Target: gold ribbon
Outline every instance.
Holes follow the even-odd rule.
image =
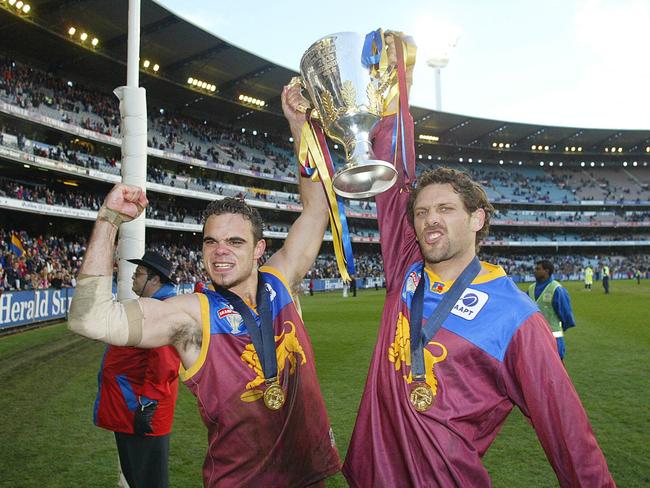
[[[385,39],[386,35],[391,34],[396,42],[401,42],[403,47],[405,66],[406,71],[415,65],[417,48],[411,36],[408,36],[401,32],[395,31],[382,32],[382,45],[385,46]],[[382,116],[390,115],[395,113],[395,108],[391,106],[395,99],[399,99],[399,87],[397,81],[397,69],[394,69],[390,75],[391,79],[391,84],[388,94],[385,99]],[[386,71],[390,67],[388,58],[387,49],[383,48],[378,69],[380,75],[384,75]]]
[[[301,139],[298,158],[301,165],[305,167],[315,167],[316,171],[311,178],[314,181],[320,181],[325,192],[328,203],[330,226],[332,232],[335,255],[340,274],[343,280],[348,281],[352,281],[347,269],[345,255],[342,241],[343,231],[341,222],[339,216],[339,209],[337,197],[333,190],[332,180],[330,174],[320,142],[311,123],[308,120],[303,126],[301,134]]]

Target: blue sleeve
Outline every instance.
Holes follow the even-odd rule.
[[[553,308],[560,319],[562,323],[562,328],[565,330],[576,325],[568,293],[564,287],[558,287],[554,294],[552,302]]]

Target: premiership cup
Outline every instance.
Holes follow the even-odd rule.
[[[389,189],[397,180],[397,171],[391,163],[376,158],[372,150],[370,133],[380,119],[392,84],[397,83],[397,77],[392,75],[391,67],[383,73],[364,65],[362,58],[365,36],[356,33],[344,32],[326,36],[315,42],[302,56],[300,67],[302,82],[321,121],[326,134],[333,140],[343,145],[346,153],[346,165],[335,172],[332,183],[336,193],[345,198],[368,198]]]

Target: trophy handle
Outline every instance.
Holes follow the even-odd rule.
[[[310,108],[311,110],[310,118],[316,120],[320,120],[320,116],[318,110],[314,108],[312,110],[310,102],[310,106],[298,105],[296,108],[297,112],[306,113]],[[291,88],[296,86],[300,86],[301,92],[305,89],[305,86],[303,78],[299,76],[295,76],[289,81],[288,87]]]

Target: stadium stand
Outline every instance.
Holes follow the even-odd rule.
[[[608,262],[615,276],[624,277],[630,268],[650,272],[647,254],[650,243],[650,141],[643,131],[560,128],[486,120],[412,107],[417,135],[434,134],[441,140],[434,144],[417,142],[418,172],[440,165],[466,171],[482,183],[497,209],[489,238],[484,242],[485,258],[504,264],[513,275],[524,279],[539,256],[549,256],[561,263],[562,275],[576,279],[583,264]],[[50,46],[42,52],[28,52],[26,46],[6,37],[0,52],[0,208],[2,248],[2,289],[47,286],[59,271],[64,285],[72,285],[78,262],[75,251],[83,248],[90,225],[109,186],[119,180],[121,166],[118,104],[110,89],[123,83],[114,68],[122,56],[109,46],[99,57],[66,37],[20,23],[16,35],[35,35],[33,43]],[[294,73],[218,40],[228,49],[216,50],[210,63],[231,68],[209,72],[220,88],[213,96],[183,82],[193,69],[211,70],[200,59],[201,50],[168,60],[168,75],[142,74],[148,93],[148,191],[151,204],[147,212],[148,245],[169,257],[177,264],[176,278],[185,284],[203,279],[199,260],[201,211],[207,201],[225,196],[237,196],[259,208],[268,223],[265,232],[271,248],[277,247],[300,208],[292,146],[279,105],[280,88]],[[346,209],[357,261],[357,277],[381,278],[375,204],[371,201],[348,201]],[[329,234],[311,276],[321,278],[337,278]],[[235,96],[245,90],[270,100],[264,108],[249,106]],[[68,59],[87,58],[106,76],[88,79],[86,70]],[[14,233],[27,248],[21,257],[6,243]],[[621,155],[603,151],[615,140],[626,149]],[[149,40],[149,48],[170,55],[158,38]],[[165,18],[174,15],[149,2],[146,8]],[[181,19],[175,19],[189,34],[199,31]],[[343,151],[332,144],[335,161],[343,161]],[[532,148],[542,140],[547,148],[542,155]],[[233,60],[243,60],[242,73],[235,71]]]

